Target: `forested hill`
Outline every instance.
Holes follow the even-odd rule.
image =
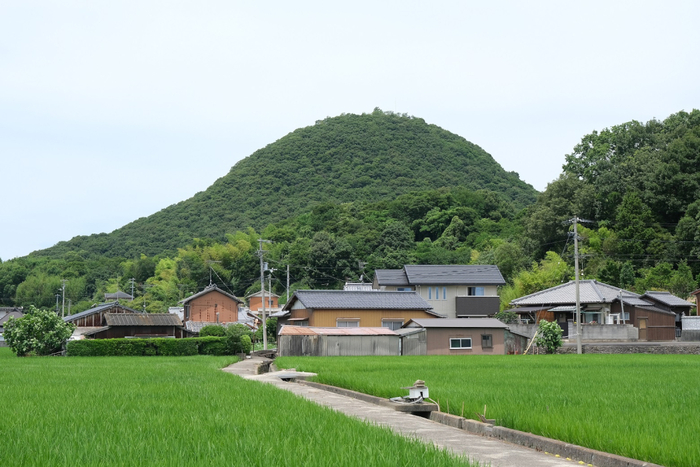
[[[314,205],[326,202],[375,201],[394,198],[403,193],[447,187],[464,187],[472,190],[485,189],[499,193],[519,209],[534,202],[537,192],[512,172],[507,172],[484,150],[461,137],[420,119],[375,109],[371,114],[347,114],[318,121],[312,126],[296,130],[237,163],[226,176],[219,179],[205,191],[145,218],[139,219],[111,233],[77,237],[48,249],[33,253],[34,256],[59,256],[71,250],[85,256],[135,257],[141,254],[152,255],[175,250],[188,244],[195,238],[223,239],[225,233],[252,227],[260,230],[270,223],[293,217]],[[187,183],[187,173],[183,173],[180,182]]]

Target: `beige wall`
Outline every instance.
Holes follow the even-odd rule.
[[[427,355],[479,355],[486,354],[505,355],[504,329],[462,328],[427,328]],[[449,338],[472,338],[472,349],[468,349],[450,350]],[[481,338],[482,334],[492,334],[493,348],[482,349],[481,342]]]
[[[210,322],[217,323],[217,311],[219,314],[219,323],[229,323],[238,321],[238,303],[229,297],[217,291],[213,291],[192,300],[186,305],[189,305],[189,321]]]
[[[298,318],[309,317],[308,325],[314,327],[336,327],[338,319],[360,319],[359,327],[382,327],[382,320],[402,320],[404,323],[411,319],[418,319],[435,318],[435,316],[422,311],[405,310],[401,311],[383,310],[354,310],[350,309],[346,310],[315,310],[311,314],[308,310],[301,309],[291,310],[291,318]]]

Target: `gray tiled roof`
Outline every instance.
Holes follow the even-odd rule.
[[[693,304],[674,295],[669,292],[657,291],[648,291],[641,297],[644,298],[648,297],[654,299],[668,306],[679,306],[691,308]]]
[[[118,302],[112,302],[108,303],[103,303],[82,312],[67,316],[62,319],[66,322],[71,321],[84,317],[110,309],[116,307],[131,313],[141,313],[140,311],[129,308],[119,304]]]
[[[104,316],[106,326],[182,326],[182,323],[177,315],[166,313],[139,313],[135,314],[131,313],[106,313]]]
[[[184,299],[179,302],[185,304],[193,299],[214,291],[216,291],[232,299],[241,304],[244,302],[235,296],[235,295],[228,293],[221,289],[215,284],[211,284],[203,290]]]
[[[415,292],[356,291],[330,290],[298,290],[284,309],[287,310],[297,299],[306,309],[377,309],[400,310],[422,310],[440,316],[432,312],[432,306]]]
[[[497,319],[491,318],[458,318],[454,319],[413,319],[404,325],[404,327],[442,328],[485,328],[508,329],[507,325]]]
[[[405,265],[403,269],[393,270],[375,270],[375,276],[380,286],[389,285],[504,285],[505,281],[497,266],[493,265]]]
[[[511,305],[547,305],[570,304],[575,303],[575,281],[570,282],[551,288],[540,291],[511,301]],[[639,298],[639,295],[613,286],[592,280],[581,280],[579,284],[580,303],[584,304],[589,303],[609,303],[619,298],[621,291],[625,299],[630,298]]]

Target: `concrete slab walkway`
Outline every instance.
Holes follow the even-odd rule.
[[[327,406],[337,411],[378,425],[385,426],[402,435],[412,437],[465,456],[477,462],[495,467],[572,467],[584,464],[494,439],[472,434],[458,428],[448,426],[417,416],[396,411],[392,409],[321,389],[283,380],[300,376],[290,370],[256,375],[258,366],[270,360],[257,357],[252,357],[225,368],[223,371],[246,378],[274,385],[318,404]]]

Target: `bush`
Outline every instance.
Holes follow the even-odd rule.
[[[226,338],[227,352],[233,355],[241,353],[249,353],[252,349],[252,340],[253,334],[247,326],[240,324],[230,325],[226,330]]]
[[[537,345],[545,348],[547,353],[550,354],[555,353],[558,348],[563,345],[561,337],[563,332],[560,326],[556,322],[552,322],[541,320],[539,323],[539,328],[536,340]]]
[[[182,339],[162,338],[138,339],[86,339],[68,342],[67,346],[67,355],[72,356],[187,356],[200,354],[207,355],[228,355],[226,338],[218,337],[206,337],[202,338],[186,338]]]
[[[4,326],[4,337],[8,345],[17,356],[38,355],[49,355],[60,350],[72,333],[75,328],[74,324],[64,322],[57,314],[52,311],[43,310],[30,306],[26,314],[20,318],[11,317]]]
[[[224,337],[226,334],[226,328],[220,325],[207,325],[202,327],[199,333],[199,337],[205,337],[209,336]]]

